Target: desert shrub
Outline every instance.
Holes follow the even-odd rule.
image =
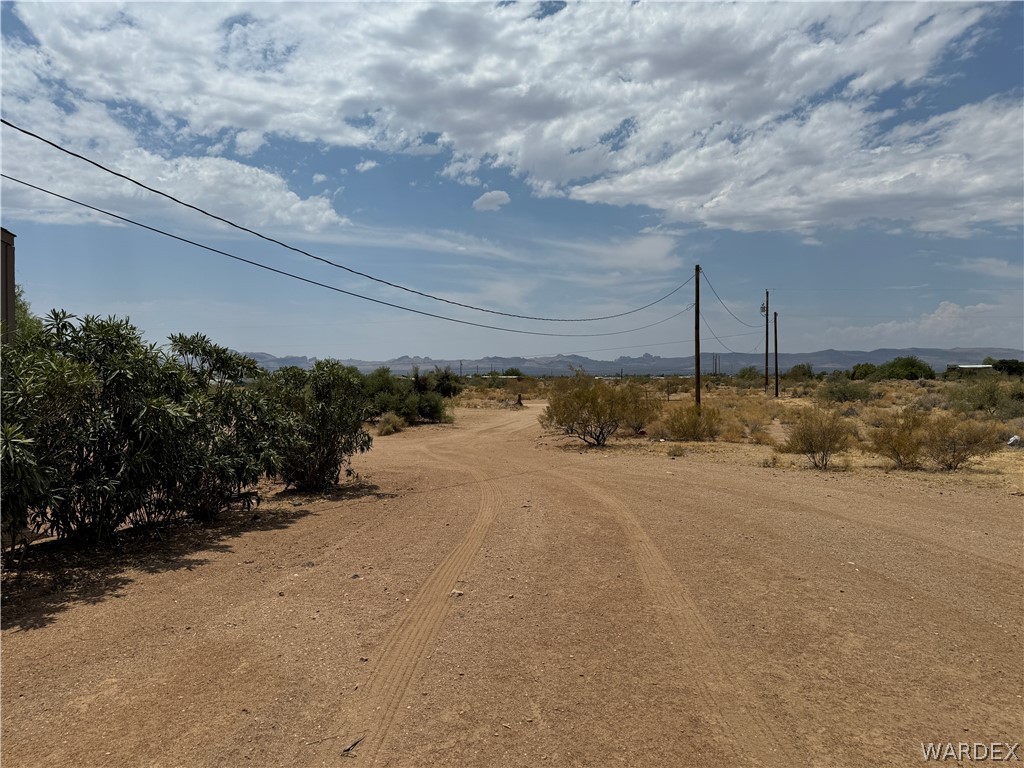
[[[795,382],[800,381],[808,381],[813,380],[814,376],[813,367],[810,363],[802,363],[793,366],[781,376],[786,380]]]
[[[378,419],[384,412],[398,412],[411,386],[407,380],[399,379],[392,375],[390,368],[383,366],[376,369],[364,377],[363,388],[367,403],[367,418],[372,421]]]
[[[814,467],[822,469],[827,469],[834,454],[841,453],[847,449],[851,434],[849,425],[835,409],[816,407],[804,409],[791,429],[788,438],[780,447],[780,451],[807,455]]]
[[[417,420],[431,422],[450,422],[452,419],[448,405],[444,397],[439,393],[435,391],[429,391],[419,394],[416,407]]]
[[[579,438],[589,445],[603,446],[623,422],[621,399],[616,389],[607,383],[589,376],[582,370],[577,370],[572,377],[562,378],[553,383],[548,400],[549,404],[539,419],[542,425],[559,429],[565,434]]]
[[[1000,443],[998,427],[990,422],[983,422],[947,414],[939,414],[931,419],[926,428],[924,450],[926,454],[939,468],[952,471],[968,463],[971,459],[987,455],[998,449]]]
[[[379,436],[386,436],[400,432],[408,426],[405,420],[400,416],[392,412],[386,412],[380,416],[377,422],[377,430]]]
[[[951,398],[951,402],[954,409],[962,413],[967,413],[979,411],[991,416],[995,414],[999,408],[1002,397],[1000,383],[996,377],[989,375],[967,382],[958,382]]]
[[[631,434],[637,434],[644,430],[648,425],[659,417],[662,411],[662,401],[647,387],[638,381],[630,380],[618,390],[617,396],[621,413],[621,424],[630,430]]]
[[[905,408],[898,411],[885,413],[881,418],[879,425],[870,433],[869,444],[871,450],[891,460],[898,469],[918,468],[925,438],[924,429],[928,417],[916,409]]]
[[[692,405],[676,408],[668,413],[662,422],[668,434],[672,439],[692,441],[706,441],[713,440],[720,434],[722,420],[720,411],[713,407]]]
[[[918,410],[927,413],[935,409],[942,409],[948,407],[948,401],[943,395],[937,392],[930,391],[918,397],[914,407]]]
[[[872,380],[899,379],[906,380],[935,379],[935,373],[931,366],[915,356],[902,356],[889,361],[879,366],[868,378]]]
[[[867,379],[877,372],[878,366],[871,363],[866,362],[855,364],[851,370],[850,377],[853,380],[863,380]]]
[[[282,443],[280,475],[286,485],[309,490],[321,490],[339,483],[342,469],[351,474],[349,463],[351,455],[369,450],[373,440],[363,427],[367,406],[362,377],[354,367],[347,367],[335,360],[320,360],[308,372],[295,367],[282,368],[266,378],[268,391],[287,420]]]
[[[823,401],[833,403],[843,403],[869,400],[872,396],[872,389],[867,383],[860,381],[854,381],[842,374],[837,374],[829,376],[824,385],[816,393]]]
[[[953,409],[962,413],[981,412],[987,416],[1007,420],[1024,416],[1024,385],[1018,382],[1006,382],[991,374],[984,374],[968,382],[958,382],[950,399]]]
[[[692,392],[694,387],[694,379],[691,377],[675,376],[666,376],[658,386],[659,391],[664,391],[667,400],[674,394]]]
[[[434,422],[452,421],[450,399],[461,393],[464,387],[463,380],[448,367],[423,374],[415,365],[409,378],[397,377],[386,367],[380,367],[363,378],[363,389],[367,402],[367,420],[376,421],[383,413],[392,412],[404,419],[407,425],[423,421]]]
[[[673,458],[677,458],[681,457],[686,454],[687,449],[681,445],[676,444],[670,446],[667,450],[667,456]]]
[[[752,365],[741,368],[735,375],[734,379],[735,383],[738,387],[747,388],[758,386],[763,386],[764,378],[763,370]]]

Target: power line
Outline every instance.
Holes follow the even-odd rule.
[[[230,253],[102,209],[2,173],[1,177],[38,191],[133,225],[202,249],[284,276],[356,298],[419,315],[485,329],[526,335],[556,337],[602,337],[622,335],[655,327],[686,313],[686,308],[668,317],[653,323],[636,328],[613,332],[573,334],[522,330],[490,325],[441,315],[412,308],[359,294],[304,277],[245,258]]]
[[[707,322],[702,313],[701,312],[700,317],[711,336],[716,339],[721,346],[731,353],[738,354],[750,354],[748,353],[739,353],[729,347],[723,342],[722,342],[720,337],[715,334],[713,330]],[[734,334],[732,337],[756,335],[753,333],[746,333],[744,334]],[[757,347],[754,348],[755,350],[761,345],[759,340]],[[758,331],[758,337],[760,334]]]
[[[704,276],[706,282],[718,300],[730,315],[740,323],[745,326],[752,328],[760,328],[760,325],[753,325],[745,322],[735,315],[729,307],[728,307],[717,293],[713,286],[707,278],[706,271],[702,269],[701,271]]]
[[[231,227],[333,267],[387,286],[432,300],[480,312],[519,319],[550,322],[588,322],[619,318],[647,309],[669,298],[689,283],[692,277],[661,297],[643,306],[620,313],[603,316],[583,318],[555,318],[530,316],[480,307],[427,293],[362,272],[291,245],[227,219],[148,185],[17,125],[1,117],[0,123],[48,145],[68,155],[83,161],[105,172],[173,202]]]

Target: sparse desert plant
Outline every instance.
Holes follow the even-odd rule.
[[[564,434],[577,437],[589,445],[601,446],[614,434],[624,419],[617,390],[607,383],[589,376],[582,369],[575,371],[573,376],[560,379],[553,383],[545,412],[538,418],[544,427],[560,429]]]
[[[920,411],[910,408],[905,408],[898,411],[886,413],[880,418],[878,426],[870,433],[869,444],[871,450],[891,460],[897,469],[912,469],[920,466],[920,458],[925,438],[924,429],[928,418]]]
[[[619,399],[622,417],[621,422],[633,435],[638,434],[661,415],[663,402],[647,387],[635,380],[629,380],[618,391],[617,395]]]
[[[999,433],[998,426],[990,422],[977,421],[964,417],[959,417],[949,414],[939,414],[931,419],[925,431],[925,453],[939,468],[951,471],[956,470],[968,463],[971,459],[987,455],[997,450],[999,443]]]
[[[809,381],[813,380],[814,376],[813,366],[809,363],[800,363],[792,367],[781,376],[786,380],[792,382],[805,381]]]
[[[752,365],[743,367],[735,374],[734,379],[736,386],[744,388],[750,388],[763,385],[764,380],[763,371],[757,367]]]
[[[379,436],[386,436],[400,432],[408,426],[405,420],[401,416],[389,411],[380,416],[377,423],[377,431]]]
[[[686,448],[681,445],[676,444],[669,447],[667,451],[667,455],[672,458],[676,458],[681,457],[686,454]]]
[[[781,452],[803,454],[808,457],[815,468],[827,469],[834,454],[841,453],[848,448],[851,432],[848,422],[834,409],[815,406],[802,411],[787,439],[780,448]]]
[[[704,441],[713,440],[720,434],[722,421],[720,411],[714,407],[693,405],[675,408],[661,421],[671,439],[691,441]]]
[[[844,375],[839,374],[830,376],[822,387],[817,391],[817,396],[826,402],[837,403],[843,403],[859,401],[868,401],[872,396],[871,387],[865,382],[852,380]]]

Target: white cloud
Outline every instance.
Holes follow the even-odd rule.
[[[472,207],[478,211],[496,211],[510,202],[510,197],[505,191],[495,190],[484,193],[472,203]]]
[[[364,173],[374,168],[378,167],[379,163],[375,161],[371,160],[365,160],[355,165],[355,170],[361,173]]]
[[[327,181],[327,176],[320,173],[315,173],[312,178],[312,182],[315,184],[321,184]]]
[[[324,197],[302,198],[291,190],[286,181],[277,174],[221,157],[204,155],[164,158],[136,144],[133,138],[98,105],[83,102],[71,114],[57,116],[51,124],[52,136],[70,149],[87,154],[108,167],[147,182],[165,192],[241,224],[260,229],[283,228],[305,235],[324,234],[349,225],[348,218],[338,214]],[[191,227],[220,227],[161,198],[10,130],[4,129],[3,172],[89,204],[151,223],[170,218],[185,222]],[[97,220],[97,215],[5,180],[3,189],[5,215],[24,220],[69,224],[84,220]],[[89,124],[88,139],[80,138],[83,122]]]
[[[670,222],[744,231],[787,230],[809,237],[822,228],[873,225],[941,235],[967,235],[981,226],[1016,227],[1022,219],[1023,118],[1018,95],[968,104],[913,124],[899,123],[900,112],[877,112],[879,94],[888,88],[938,85],[936,65],[946,56],[967,54],[982,38],[979,25],[1005,11],[1000,5],[920,4],[576,4],[539,23],[520,7],[471,4],[252,4],[240,7],[217,4],[28,4],[13,7],[44,47],[37,49],[4,39],[4,106],[9,116],[45,130],[61,123],[83,141],[94,135],[88,121],[63,119],[52,95],[64,84],[80,110],[109,112],[126,103],[147,121],[118,146],[199,139],[214,143],[217,155],[230,135],[239,154],[248,157],[272,137],[386,152],[452,154],[443,174],[465,184],[480,184],[485,171],[496,167],[519,176],[540,196],[567,196],[590,203],[643,204],[663,212]],[[378,164],[367,159],[355,167],[364,172]]]
[[[1014,263],[991,257],[978,257],[974,258],[964,258],[957,264],[953,265],[954,269],[970,272],[999,279],[1015,280],[1019,282],[1024,278],[1024,265],[1020,262]]]
[[[823,335],[834,348],[856,348],[869,338],[874,348],[906,346],[909,338],[915,346],[945,348],[960,346],[991,346],[993,339],[1005,338],[1007,317],[1020,316],[1019,304],[1015,308],[1010,300],[999,304],[980,303],[972,305],[963,305],[949,301],[942,301],[932,310],[910,319],[890,321],[868,326],[845,326],[828,328]]]
[[[257,131],[243,130],[238,133],[235,137],[235,147],[236,151],[239,155],[246,156],[251,155],[263,145],[265,140],[262,132]]]

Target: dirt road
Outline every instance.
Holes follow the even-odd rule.
[[[50,594],[5,605],[2,656],[2,766],[592,766],[905,766],[923,763],[922,742],[1024,742],[1024,534],[1022,501],[997,484],[965,484],[955,475],[868,472],[822,473],[689,455],[676,459],[642,449],[581,450],[541,434],[535,405],[523,411],[460,411],[454,426],[423,428],[376,440],[373,452],[356,460],[363,486],[336,499],[272,495],[254,517],[196,539],[175,540],[161,556],[127,558],[89,585],[58,584]]]

